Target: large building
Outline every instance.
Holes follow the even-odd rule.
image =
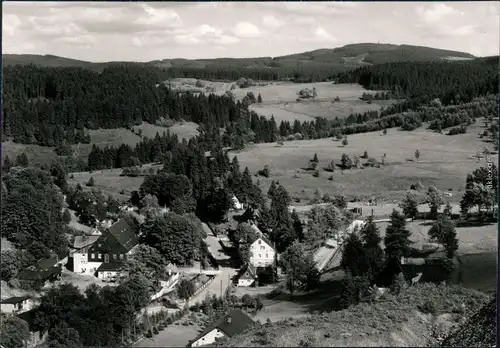
[[[99,279],[109,280],[117,276],[120,269],[132,250],[138,244],[137,237],[138,225],[130,219],[120,219],[98,236],[88,236],[84,238],[75,239],[74,249],[77,249],[73,253],[73,271],[80,273],[95,274]]]
[[[251,266],[256,267],[266,267],[274,265],[276,256],[276,252],[274,248],[273,243],[269,241],[267,237],[261,232],[255,224],[251,225],[251,227],[256,233],[258,237],[250,246],[250,253],[251,251],[249,262]]]

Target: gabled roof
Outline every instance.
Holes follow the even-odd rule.
[[[75,236],[75,237],[72,248],[79,250],[91,245],[99,239],[100,235],[86,235],[84,236]]]
[[[18,279],[23,280],[39,280],[41,281],[46,280],[53,275],[61,272],[63,270],[59,267],[52,267],[52,268],[45,270],[41,269],[35,270],[25,269],[20,272],[19,273],[17,277]]]
[[[51,256],[53,257],[42,259],[41,258],[38,262],[37,260],[37,268],[41,270],[47,270],[56,265],[59,260],[58,256]]]
[[[255,279],[256,275],[256,271],[255,267],[252,266],[247,263],[240,269],[235,277],[235,279]]]
[[[97,268],[97,272],[110,271],[119,271],[123,266],[123,262],[119,261],[116,261],[112,260],[111,262],[107,263],[102,263],[98,269]]]
[[[12,297],[5,299],[0,302],[0,304],[16,304],[24,301],[31,298],[30,296],[22,296],[20,297]]]
[[[128,252],[137,244],[137,238],[136,233],[138,226],[130,219],[121,219],[117,221],[117,222],[107,229],[108,233],[115,238],[118,243]]]
[[[255,323],[247,314],[237,308],[228,314],[222,317],[210,325],[209,325],[193,340],[190,342],[194,342],[203,337],[208,333],[215,329],[218,329],[228,336],[231,337],[240,333],[244,332],[247,328],[251,326]]]
[[[251,226],[252,230],[259,236],[252,242],[252,244],[260,238],[262,240],[267,244],[274,249],[274,245],[255,224],[252,224]]]

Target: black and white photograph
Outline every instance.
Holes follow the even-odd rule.
[[[0,246],[0,348],[169,347],[497,347],[498,182],[499,142],[500,3],[496,1],[329,1],[183,1],[122,2],[118,1],[3,1],[2,6],[2,57]]]

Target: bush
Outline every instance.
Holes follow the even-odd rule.
[[[153,334],[152,334],[151,330],[148,330],[146,334],[144,335],[148,338],[152,338]]]
[[[263,169],[258,171],[258,175],[268,178],[269,178],[270,174],[270,171],[268,166],[266,164]]]
[[[159,333],[158,329],[156,328],[158,327],[154,327],[153,329],[153,333],[154,335],[158,335]]]
[[[92,176],[86,184],[86,186],[91,187],[93,187],[95,183],[94,180],[94,179]]]
[[[436,305],[433,300],[427,299],[423,304],[418,306],[419,309],[422,313],[427,314],[434,314],[437,312],[437,308]]]
[[[333,176],[332,175],[328,177],[328,180],[333,181]]]
[[[315,170],[313,173],[314,178],[315,177],[319,177],[320,175],[320,174],[319,170]]]

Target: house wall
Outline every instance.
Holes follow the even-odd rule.
[[[15,305],[13,304],[1,304],[1,312],[6,313],[11,313],[15,311],[16,309]]]
[[[34,301],[31,299],[27,299],[17,304],[1,304],[1,311],[5,313],[21,313],[29,310],[33,308],[34,306]]]
[[[250,264],[255,267],[264,267],[272,265],[274,262],[275,256],[275,252],[273,248],[269,245],[259,238],[251,245],[250,252],[251,250]]]
[[[255,280],[251,279],[243,279],[239,278],[238,281],[237,286],[243,287],[247,287],[252,285],[253,284]]]
[[[103,262],[93,262],[89,261],[89,258],[87,253],[80,253],[77,252],[73,253],[73,272],[78,273],[90,274],[94,274],[96,272],[97,268],[99,268],[102,263]]]
[[[119,272],[115,271],[100,271],[102,272],[98,272],[97,277],[102,280],[103,279],[104,279],[117,276]]]
[[[214,343],[217,338],[220,338],[226,336],[223,332],[217,329],[213,329],[213,330],[207,333],[207,334],[191,344],[192,347],[196,347],[210,344]]]

